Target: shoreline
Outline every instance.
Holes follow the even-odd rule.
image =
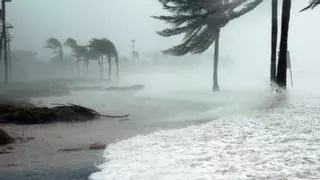
[[[85,130],[85,129],[89,130],[104,125],[114,131],[106,131],[105,136],[100,136],[91,133],[89,139],[73,138],[72,137],[66,138],[57,137],[37,138],[26,143],[9,145],[14,147],[13,153],[0,155],[1,160],[0,165],[0,179],[9,180],[32,180],[36,179],[43,180],[52,180],[56,179],[63,180],[87,180],[92,173],[99,171],[98,167],[102,162],[104,150],[86,150],[66,152],[59,152],[59,149],[70,148],[87,147],[89,142],[110,136],[103,141],[107,146],[110,144],[139,135],[149,134],[157,131],[161,129],[171,129],[187,127],[187,126],[200,123],[190,122],[180,122],[169,124],[167,122],[151,125],[128,122],[97,120],[90,123],[83,123],[67,124],[61,123],[45,125],[41,125],[30,127],[14,125],[4,127],[4,129],[12,132],[20,128],[26,136],[30,136],[40,134],[44,137],[51,135],[57,130],[61,131],[60,136],[64,134],[60,127],[66,127],[64,130],[69,133],[73,133]]]

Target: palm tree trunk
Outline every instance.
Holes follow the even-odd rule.
[[[108,79],[110,82],[111,78],[111,73],[112,69],[111,64],[111,56],[108,56]]]
[[[0,73],[2,71],[2,67],[3,63],[2,65],[3,56],[2,51],[3,53],[3,41],[4,37],[1,32],[0,43]]]
[[[282,15],[281,35],[280,46],[278,62],[277,77],[277,82],[278,86],[284,89],[286,88],[287,82],[287,60],[288,40],[289,24],[290,20],[291,2],[291,0],[283,0]]]
[[[102,73],[101,62],[100,57],[98,57],[97,61],[98,63],[99,73],[100,81],[102,78]]]
[[[218,69],[219,53],[219,46],[220,34],[220,30],[221,29],[217,30],[217,34],[215,42],[214,58],[213,67],[213,86],[212,88],[213,92],[219,91],[220,90],[218,82]]]
[[[117,83],[119,80],[119,59],[117,54],[115,58],[116,66],[116,73]]]
[[[277,48],[278,30],[278,0],[272,0],[272,26],[271,43],[271,59],[270,74],[270,78],[271,86],[276,80],[276,64]]]
[[[104,79],[103,75],[104,73],[104,57],[103,56],[99,57],[101,58],[100,62],[101,60],[101,78]]]
[[[89,59],[85,59],[85,68],[87,69],[85,69],[87,76],[89,72]]]
[[[78,77],[82,76],[81,75],[80,61],[80,60],[77,56],[76,60],[78,73]]]

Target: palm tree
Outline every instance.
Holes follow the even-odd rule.
[[[101,54],[101,64],[103,64],[103,58],[104,56],[108,58],[108,68],[109,66],[108,73],[108,80],[111,80],[112,66],[112,62],[111,64],[112,58],[114,58],[116,65],[116,76],[118,81],[119,79],[119,62],[118,53],[115,46],[112,41],[109,40],[105,38],[100,39],[94,38],[90,41],[89,46],[90,48],[94,49]]]
[[[103,54],[97,50],[88,46],[87,48],[87,52],[85,58],[88,63],[90,61],[88,60],[93,60],[97,62],[99,67],[99,71],[100,79],[104,78],[103,77],[103,63],[102,59]]]
[[[166,9],[173,14],[170,16],[155,16],[154,18],[165,21],[173,26],[173,27],[159,31],[158,34],[165,37],[169,37],[177,35],[184,34],[184,38],[182,43],[164,51],[162,53],[178,56],[184,55],[188,53],[198,54],[206,51],[215,41],[214,68],[213,77],[214,75],[213,91],[219,91],[218,80],[218,67],[219,47],[220,31],[228,22],[241,16],[252,10],[260,4],[264,0],[256,0],[250,1],[244,0],[234,1],[214,0],[216,1],[200,0],[159,0],[165,10]]]
[[[64,58],[63,47],[59,40],[55,38],[51,37],[53,38],[50,38],[46,41],[45,46],[45,47],[53,50],[53,54],[57,55],[53,58],[56,59],[63,60]]]
[[[80,62],[83,61],[85,63],[86,71],[88,71],[89,61],[86,57],[87,55],[87,48],[86,46],[82,46],[78,45],[78,44],[76,40],[72,38],[68,38],[64,44],[66,46],[71,48],[73,53],[73,55],[76,59],[77,66],[78,68],[78,72],[80,76]]]
[[[288,47],[288,38],[289,26],[290,18],[291,4],[291,0],[283,0],[282,9],[282,13],[281,30],[281,34],[279,52],[278,62],[277,73],[277,77],[276,82],[277,80],[277,85],[281,88],[285,89],[287,84],[287,61],[288,55],[287,57]]]
[[[277,54],[277,50],[278,32],[278,0],[272,0],[272,18],[271,16],[272,21],[271,38],[271,57],[270,76],[270,80],[272,86],[276,81],[276,70],[277,66],[276,64]]]

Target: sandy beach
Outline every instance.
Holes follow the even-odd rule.
[[[207,121],[207,118],[193,120],[192,114],[205,111],[210,107],[209,104],[193,101],[180,99],[179,96],[175,97],[171,94],[161,94],[152,95],[146,91],[142,90],[136,91],[114,91],[92,90],[75,90],[67,95],[46,97],[31,98],[31,102],[35,104],[49,106],[60,103],[72,103],[85,105],[103,114],[109,114],[113,115],[130,113],[129,119],[109,119],[103,118],[88,122],[80,123],[58,123],[42,125],[1,125],[1,127],[14,137],[32,137],[33,139],[24,143],[18,143],[2,147],[1,150],[5,150],[9,147],[9,154],[1,154],[0,169],[1,172],[0,179],[73,179],[87,179],[90,174],[96,171],[97,165],[101,164],[103,160],[103,150],[87,150],[91,143],[96,143],[109,144],[138,135],[147,134],[161,129],[178,128],[185,127],[192,124],[199,124]],[[64,149],[83,149],[69,152],[60,152]],[[101,83],[96,83],[102,86]]]

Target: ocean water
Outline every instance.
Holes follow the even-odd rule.
[[[143,78],[143,82],[148,88],[136,95],[147,98],[156,97],[163,99],[183,100],[187,102],[197,102],[191,109],[196,108],[202,109],[193,113],[187,110],[168,119],[183,121],[188,120],[197,121],[205,119],[209,121],[200,125],[194,125],[184,128],[169,130],[162,130],[146,135],[141,135],[109,144],[102,158],[104,162],[97,167],[101,170],[89,176],[90,180],[203,180],[282,179],[320,179],[320,104],[319,65],[315,39],[316,33],[320,27],[312,24],[319,12],[311,12],[304,14],[296,14],[306,1],[293,3],[289,49],[291,54],[293,77],[294,84],[292,89],[288,76],[288,92],[286,98],[280,100],[268,90],[268,78],[270,50],[270,5],[266,3],[250,14],[232,23],[222,32],[222,54],[228,55],[233,61],[219,69],[219,78],[222,91],[218,93],[211,93],[209,89],[211,80],[205,77],[211,77],[212,64],[207,63],[199,64],[192,68],[177,68],[171,71],[154,71],[152,76],[143,76],[132,79],[140,82]],[[177,104],[178,108],[185,104]],[[303,34],[310,34],[306,38]]]
[[[117,179],[126,180],[137,179],[141,180],[158,179],[182,180],[187,179],[197,180],[202,179],[298,179],[320,179],[320,173],[320,130],[320,96],[310,93],[306,94],[299,90],[290,92],[285,100],[279,101],[275,99],[269,101],[270,95],[265,92],[265,98],[261,98],[262,94],[260,91],[260,98],[250,100],[250,95],[238,93],[244,99],[232,97],[239,104],[229,103],[235,106],[224,106],[225,112],[219,114],[218,110],[209,110],[199,115],[198,120],[201,116],[212,117],[212,121],[202,124],[174,130],[163,130],[147,135],[138,136],[108,145],[104,153],[104,163],[99,166],[100,171],[90,175],[91,180],[106,180]]]
[[[170,109],[181,108],[180,113],[170,117],[166,117],[163,121],[198,121],[203,123],[184,128],[169,130],[160,130],[147,135],[141,135],[109,144],[102,157],[103,163],[98,166],[99,171],[90,175],[89,180],[111,180],[115,179],[128,180],[148,180],[152,179],[167,180],[201,180],[224,179],[228,180],[249,179],[320,179],[320,92],[320,87],[317,83],[318,72],[311,65],[300,66],[294,69],[294,89],[289,86],[286,98],[279,98],[269,90],[267,76],[263,76],[263,71],[256,70],[257,76],[249,75],[255,70],[245,71],[246,67],[227,70],[222,73],[221,87],[222,91],[218,93],[211,93],[205,80],[197,81],[198,76],[207,77],[209,72],[187,71],[193,73],[198,72],[196,77],[186,76],[187,72],[171,73],[154,72],[142,81],[146,86],[145,90],[134,95],[137,97],[148,99],[161,99],[170,104]],[[190,77],[184,80],[183,76]]]

